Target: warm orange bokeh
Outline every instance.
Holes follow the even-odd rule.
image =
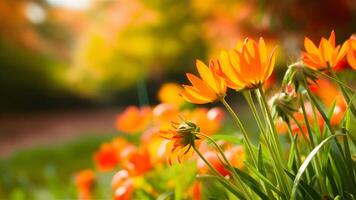
[[[95,176],[94,172],[90,169],[86,169],[79,172],[75,175],[75,182],[79,196],[77,197],[81,200],[88,200],[92,199],[91,196],[92,191],[95,181]]]
[[[183,88],[179,85],[175,83],[166,83],[164,84],[163,84],[158,92],[158,98],[162,103],[166,103],[174,105],[179,106],[184,102],[184,100],[180,95],[181,92]]]
[[[142,175],[148,171],[153,167],[153,163],[151,162],[151,158],[149,153],[147,149],[145,148],[140,149],[138,148],[129,148],[129,149],[125,154],[123,158],[123,163],[122,161],[121,166],[125,169],[133,176],[137,176]]]
[[[219,100],[224,97],[225,97],[226,93],[226,86],[225,82],[222,78],[217,75],[216,71],[220,65],[218,60],[211,60],[209,63],[209,67],[202,62],[198,60],[196,62],[196,66],[200,76],[201,76],[201,79],[192,74],[188,73],[186,74],[188,78],[192,85],[193,86],[183,85],[184,89],[182,93],[183,98],[189,102],[196,104],[202,104],[214,102]]]
[[[198,108],[194,110],[189,118],[189,120],[193,121],[194,122],[200,127],[200,131],[205,134],[210,135],[216,133],[219,129],[224,116],[224,111],[220,108],[216,107],[209,110],[205,108]]]
[[[152,112],[150,107],[145,107],[139,108],[135,106],[130,106],[126,108],[124,112],[119,115],[116,120],[116,128],[120,131],[121,131],[125,133],[131,133],[129,134],[137,133],[144,130],[149,124],[151,121],[152,116]]]
[[[302,55],[303,62],[309,67],[313,69],[321,70],[329,68],[335,68],[342,60],[346,55],[349,47],[348,42],[344,42],[341,46],[335,44],[335,34],[333,30],[330,35],[329,39],[322,37],[318,47],[316,47],[312,41],[306,36],[304,42],[305,51]]]
[[[130,200],[132,196],[132,194],[134,190],[133,181],[131,177],[129,176],[129,172],[125,170],[120,170],[113,176],[111,185],[113,189],[114,193],[114,200]]]
[[[114,169],[118,164],[120,160],[120,157],[118,152],[116,148],[110,143],[103,143],[100,148],[94,155],[94,160],[99,171],[109,171]]]

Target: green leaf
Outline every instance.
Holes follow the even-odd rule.
[[[199,175],[195,177],[197,177],[197,179],[198,179],[206,181],[207,180],[215,180],[220,182],[225,188],[226,189],[229,191],[238,198],[242,200],[247,200],[243,194],[241,192],[237,191],[224,181],[219,180],[218,177],[211,175]],[[212,184],[208,184],[206,185],[210,185]],[[211,189],[214,190],[216,189]]]
[[[260,189],[261,187],[260,183],[257,181],[247,173],[237,168],[235,168],[238,174],[246,185],[250,187],[254,193],[256,193],[261,199],[266,200],[271,199]]]
[[[238,137],[235,135],[223,135],[221,134],[219,135],[220,134],[211,136],[212,139],[216,141],[217,141],[221,140],[230,142],[234,144],[243,144],[242,139],[243,138]]]
[[[297,143],[297,138],[298,134],[296,134],[293,138],[293,140],[291,144],[289,157],[287,167],[288,165],[288,169],[292,169],[293,168],[293,164],[297,162],[295,162],[296,160],[296,155],[295,157],[296,153]]]
[[[346,136],[343,134],[334,134],[336,135],[332,135],[323,140],[319,145],[317,145],[307,157],[304,161],[300,168],[299,168],[298,172],[295,177],[292,189],[291,199],[295,199],[296,197],[297,190],[303,174],[306,170],[309,164],[314,157],[326,143],[337,136]]]
[[[311,198],[316,199],[322,199],[322,198],[319,193],[315,191],[312,187],[310,187],[308,183],[307,183],[302,180],[300,180],[300,184],[302,188]],[[285,169],[286,174],[293,180],[295,179],[295,175],[294,175],[288,171],[286,170]]]
[[[265,183],[266,187],[270,188],[273,192],[278,193],[276,194],[282,197],[285,195],[271,182],[270,181],[267,177],[262,174],[252,166],[250,164],[246,163],[246,167],[256,175],[261,180]]]

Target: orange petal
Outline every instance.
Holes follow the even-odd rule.
[[[208,86],[207,83],[206,83],[192,74],[188,73],[186,74],[189,80],[192,84],[199,92],[202,96],[208,97],[209,99],[213,99],[217,98],[217,96],[213,89]]]
[[[216,87],[214,78],[211,71],[202,61],[198,60],[196,62],[196,66],[200,76],[204,81],[205,82],[212,88],[216,91],[217,89]]]

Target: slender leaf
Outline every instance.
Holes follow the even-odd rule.
[[[328,137],[324,140],[312,150],[312,151],[307,157],[299,169],[294,181],[292,189],[291,199],[295,199],[296,197],[296,193],[302,176],[306,170],[309,164],[314,157],[326,143],[337,136],[346,136],[343,134],[336,134]]]
[[[235,169],[245,184],[251,188],[253,192],[255,192],[261,199],[266,200],[271,199],[259,188],[261,188],[260,183],[257,181],[247,173],[237,168],[235,168]]]
[[[319,193],[315,191],[311,186],[310,188],[310,184],[307,183],[302,180],[300,180],[300,184],[302,188],[311,198],[316,199],[322,199],[322,198]],[[296,176],[289,172],[290,171],[285,170],[286,174],[293,180],[294,180]]]

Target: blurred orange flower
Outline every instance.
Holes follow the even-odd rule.
[[[318,47],[316,47],[312,41],[306,36],[304,42],[305,51],[302,55],[303,62],[309,67],[313,69],[321,70],[331,68],[335,68],[339,63],[344,58],[347,53],[349,47],[348,42],[344,42],[341,46],[335,44],[335,34],[333,30],[330,35],[329,39],[322,37]]]
[[[178,107],[176,105],[165,103],[161,103],[154,107],[153,111],[153,115],[155,122],[159,124],[159,126],[164,127],[171,127],[170,123],[173,121],[175,121],[179,120],[179,116],[180,112]]]
[[[247,38],[244,42],[238,41],[235,49],[228,51],[222,51],[220,55],[221,66],[219,71],[221,76],[224,77],[227,83],[228,87],[236,90],[249,89],[254,89],[262,85],[271,75],[274,68],[275,60],[275,52],[276,48],[275,47],[269,55],[263,38],[260,38],[258,43],[251,39]]]
[[[219,100],[225,97],[226,93],[226,86],[225,82],[222,78],[217,75],[216,71],[219,65],[220,65],[218,60],[210,60],[209,67],[205,65],[201,60],[196,60],[196,66],[198,71],[202,79],[199,78],[192,74],[188,73],[186,74],[189,80],[193,86],[183,85],[184,89],[181,93],[184,99],[192,103],[198,104],[202,104],[214,102]]]
[[[154,127],[144,132],[140,139],[142,146],[147,149],[151,158],[152,163],[156,163],[155,164],[156,167],[157,165],[165,160],[165,149],[167,142],[167,140],[162,140],[162,137],[158,134],[160,133],[160,129],[156,127]]]
[[[162,85],[158,93],[158,97],[161,102],[175,105],[180,106],[184,101],[184,99],[180,96],[180,92],[181,94],[183,88],[179,85],[175,83],[166,83]]]
[[[229,171],[220,160],[216,152],[212,150],[208,150],[203,153],[204,158],[224,177],[230,175],[230,173]],[[205,174],[209,172],[210,170],[210,169],[200,157],[197,164],[199,173]]]
[[[118,152],[116,148],[110,143],[103,143],[100,148],[94,155],[94,160],[99,171],[109,171],[115,168],[119,162],[120,161],[120,157]]]
[[[126,170],[120,170],[113,176],[111,184],[114,192],[114,200],[128,200],[132,199],[132,195],[134,190],[133,180],[132,179],[129,175],[129,172]]]
[[[221,121],[223,120],[224,113],[222,109],[217,107],[216,107],[209,110],[205,108],[199,108],[195,109],[192,113],[192,115],[189,119],[194,122],[200,127],[200,131],[205,134],[210,135],[216,133],[219,129],[221,125]]]
[[[356,70],[356,35],[353,35],[349,40],[350,50],[348,52],[347,56],[347,60],[350,66],[355,70]]]
[[[125,133],[131,133],[129,134],[137,133],[144,130],[149,124],[151,122],[152,116],[152,112],[150,107],[146,107],[138,108],[135,106],[130,106],[126,108],[124,112],[119,115],[116,120],[116,128],[120,131],[121,131]]]
[[[89,200],[93,198],[91,198],[91,194],[95,181],[95,175],[93,171],[89,169],[86,169],[79,172],[75,175],[75,182],[79,195],[78,199],[79,198],[81,200]]]
[[[242,169],[244,167],[245,153],[243,146],[239,145],[235,145],[237,146],[230,147],[225,150],[225,154],[228,159],[233,167],[239,168]]]
[[[136,148],[130,148],[130,150],[126,152],[126,154],[124,158],[123,157],[122,167],[126,169],[131,175],[136,176],[142,175],[148,171],[153,167],[153,165],[151,161],[150,155],[147,149],[145,148],[140,149]]]
[[[162,131],[160,131],[162,137],[168,140],[170,140],[169,141],[166,146],[166,155],[168,155],[168,162],[171,166],[172,164],[172,160],[173,158],[177,158],[178,162],[180,163],[186,158],[190,157],[193,153],[194,152],[193,148],[196,144],[195,140],[199,139],[196,135],[199,131],[199,127],[193,123],[188,121],[183,121],[182,123],[178,124],[174,123],[173,126],[174,130]]]

